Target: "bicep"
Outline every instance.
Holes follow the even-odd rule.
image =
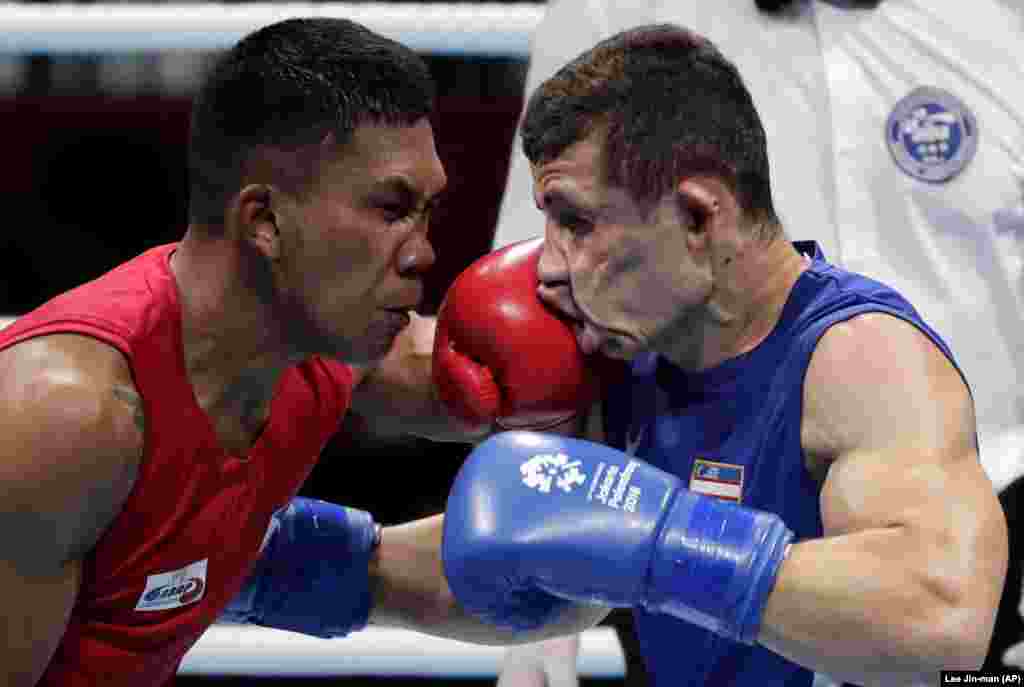
[[[821,493],[822,523],[826,536],[872,531],[881,549],[899,541],[901,546],[921,547],[917,553],[944,566],[957,578],[971,577],[971,569],[994,573],[1005,563],[1005,529],[995,494],[978,460],[973,405],[966,384],[947,357],[915,326],[888,315],[874,314],[857,317],[825,333],[812,357],[805,385],[805,428],[814,452],[830,455],[829,465]]]
[[[4,610],[0,627],[0,684],[12,687],[30,687],[36,683],[49,663],[64,633],[79,589],[81,573],[79,561],[71,561],[48,570],[26,570],[4,557],[0,563],[0,603]]]
[[[937,346],[913,325],[886,314],[869,313],[831,327],[818,343],[808,367],[804,389],[803,443],[807,453],[824,456],[829,468],[822,492],[823,516],[838,529],[856,529],[857,522],[845,523],[843,518],[883,517],[869,515],[878,510],[888,513],[901,508],[912,509],[942,494],[955,493],[957,478],[972,474],[978,461],[972,400],[963,379]]]
[[[122,505],[133,483],[144,443],[143,410],[121,354],[98,342],[65,335],[16,347],[0,353],[0,416],[4,419],[0,438],[0,534],[5,542],[16,535],[23,545],[18,552],[24,562],[42,566],[61,564],[85,554]]]
[[[5,551],[0,558],[0,607],[4,608],[0,649],[0,685],[33,686],[47,666],[63,635],[79,589],[81,559],[94,544],[118,511],[132,486],[142,443],[141,430],[134,424],[139,414],[114,395],[115,382],[123,381],[103,361],[118,365],[120,361],[96,347],[94,343],[64,339],[34,343],[0,353],[0,417],[3,423],[0,441],[0,537]]]
[[[74,490],[60,486],[72,476],[36,463],[31,470],[25,469],[24,462],[36,456],[36,445],[30,440],[20,447],[19,456],[12,456],[9,442],[0,440],[0,461],[4,467],[0,487],[4,495],[0,510],[0,541],[4,541],[4,555],[0,557],[0,607],[4,608],[0,625],[0,684],[18,687],[34,685],[50,661],[63,635],[78,592],[80,580],[80,563],[78,551],[88,546],[83,535],[88,528],[84,524],[88,519],[72,505]],[[18,420],[7,414],[4,421]],[[29,438],[18,432],[21,439]]]
[[[1,684],[33,684],[60,640],[78,590],[80,561],[112,520],[133,485],[142,443],[142,433],[136,426],[135,412],[113,394],[115,382],[125,381],[112,372],[124,363],[94,342],[73,341],[65,338],[17,346],[0,353],[0,417],[4,426],[0,438],[0,537],[5,551],[0,558],[0,607],[4,608],[6,640],[0,646],[0,675],[9,679]]]

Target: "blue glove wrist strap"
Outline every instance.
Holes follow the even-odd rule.
[[[779,516],[680,489],[666,516],[653,557],[645,605],[648,610],[670,614],[742,643],[751,644],[756,641],[765,604],[793,536]]]

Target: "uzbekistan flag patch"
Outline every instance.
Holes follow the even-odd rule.
[[[737,503],[741,501],[744,471],[744,466],[701,459],[696,459],[692,471],[689,486],[690,491]]]

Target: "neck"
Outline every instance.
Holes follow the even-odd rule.
[[[756,348],[771,332],[779,320],[791,290],[808,264],[787,239],[783,232],[768,243],[751,238],[732,251],[729,262],[713,269],[710,298],[690,317],[684,318],[689,331],[681,332],[666,356],[680,368],[697,371],[708,369]]]
[[[298,357],[289,352],[280,328],[269,310],[243,282],[244,266],[237,243],[230,238],[218,239],[199,238],[191,227],[171,258],[171,270],[178,286],[182,316],[182,334],[186,371],[200,405],[210,412],[248,417],[268,402],[279,377]]]

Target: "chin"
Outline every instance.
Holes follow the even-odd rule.
[[[354,341],[345,341],[346,353],[345,362],[364,365],[374,364],[381,361],[390,351],[397,335],[390,332],[371,332]]]
[[[328,337],[326,348],[331,351],[329,356],[347,363],[362,365],[371,365],[383,359],[391,349],[395,340],[408,323],[407,319],[392,316],[370,320],[361,332],[354,334],[350,331],[347,336],[340,333]]]
[[[391,348],[390,341],[386,344],[372,347],[362,351],[363,354],[360,361],[361,364],[369,365],[378,363],[385,358]]]

